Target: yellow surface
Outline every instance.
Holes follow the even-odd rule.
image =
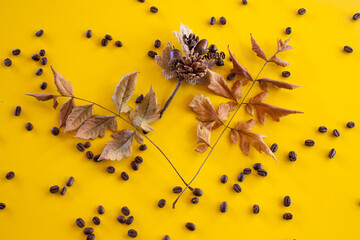
[[[99,204],[105,206],[106,212],[101,218],[101,225],[95,227],[96,239],[126,239],[129,227],[139,231],[138,239],[162,239],[166,233],[173,239],[270,239],[278,240],[305,239],[360,239],[359,221],[360,213],[358,141],[359,125],[350,130],[344,126],[351,120],[360,125],[359,98],[358,94],[359,82],[360,21],[351,21],[352,15],[360,9],[360,1],[354,0],[293,0],[249,0],[248,6],[243,6],[240,0],[214,1],[148,1],[141,3],[135,0],[107,1],[0,1],[1,24],[0,51],[1,61],[9,56],[13,61],[11,68],[0,64],[0,151],[0,202],[5,202],[8,207],[0,212],[0,240],[38,239],[86,239],[74,222],[77,217],[83,217],[89,226]],[[146,152],[139,152],[136,147],[131,158],[118,162],[105,161],[99,164],[89,160],[74,147],[81,140],[72,138],[74,133],[61,134],[55,138],[50,132],[50,127],[58,125],[58,111],[53,110],[50,103],[37,101],[23,94],[28,93],[56,93],[49,65],[53,66],[73,84],[76,96],[95,101],[115,110],[111,98],[114,88],[124,74],[134,71],[140,71],[138,84],[131,105],[139,93],[146,93],[152,84],[160,104],[164,103],[176,84],[176,80],[164,81],[156,62],[147,56],[147,50],[154,50],[153,43],[156,38],[162,41],[161,51],[168,40],[179,46],[172,34],[172,30],[178,30],[180,23],[187,25],[201,38],[205,38],[225,52],[228,44],[239,59],[255,76],[263,62],[251,51],[249,37],[251,32],[268,56],[276,50],[276,38],[285,38],[284,29],[289,26],[293,27],[292,44],[295,49],[281,55],[292,64],[286,68],[293,74],[286,80],[305,87],[292,91],[272,89],[265,102],[292,109],[303,110],[305,114],[286,117],[278,124],[267,117],[265,126],[257,125],[254,131],[267,135],[266,144],[279,143],[278,162],[251,149],[248,157],[243,155],[238,146],[231,145],[226,133],[193,185],[203,189],[204,193],[198,205],[190,204],[191,192],[186,192],[174,211],[170,205],[177,196],[171,192],[173,187],[182,183],[159,152],[149,144]],[[192,86],[184,84],[162,119],[154,124],[155,132],[148,135],[167,153],[186,180],[191,178],[205,156],[193,151],[196,145],[196,116],[188,109],[188,103],[198,92],[207,95],[215,105],[225,100],[214,95],[204,86]],[[242,184],[243,192],[237,195],[232,189],[239,172],[256,162],[262,162],[269,173],[267,179],[251,174]],[[49,194],[49,186],[56,184],[63,186],[69,176],[75,176],[75,183],[64,196]],[[48,61],[43,76],[35,76],[35,70],[41,66],[30,57],[44,47]],[[124,204],[129,207],[136,221],[130,226],[118,224],[116,217]],[[270,64],[260,76],[280,79],[283,68]],[[113,41],[105,48],[99,45],[104,34],[110,34],[124,43],[123,48],[116,48]],[[105,138],[92,141],[91,150],[97,154],[110,139],[108,131]],[[131,171],[130,163],[138,153],[145,159],[138,172]],[[210,16],[225,16],[228,22],[225,26],[207,24]],[[288,162],[287,155],[291,149],[299,153],[297,162]],[[281,204],[284,195],[291,195],[293,203],[288,209]],[[225,76],[232,66],[227,59],[224,67],[214,69]],[[229,211],[223,214],[218,211],[221,201],[229,201]],[[17,104],[24,108],[20,117],[13,117],[13,109]],[[184,226],[189,220],[198,226],[195,232],[188,231]],[[315,139],[316,145],[312,148],[305,147],[303,141],[309,138]],[[121,181],[119,175],[123,170],[131,174],[128,182]],[[248,120],[249,116],[241,109],[235,120]],[[354,54],[347,54],[342,51],[344,44],[354,47]],[[331,148],[337,148],[337,156],[331,160],[326,156]],[[166,208],[159,209],[156,204],[161,197],[167,200]],[[292,222],[281,219],[284,212],[294,213]],[[16,177],[9,182],[4,175],[11,170],[15,171]],[[316,130],[322,124],[329,128],[329,133],[321,134]],[[222,174],[229,175],[229,182],[224,185],[218,181]],[[253,204],[260,204],[260,214],[254,215],[251,211]],[[29,132],[24,129],[25,122],[33,122],[34,130]],[[116,168],[116,173],[112,175],[104,171],[110,164]],[[34,33],[42,27],[46,33],[40,38],[35,38]],[[43,80],[50,84],[44,92],[38,88]],[[10,51],[18,47],[23,52],[18,56],[12,56]],[[87,29],[93,29],[93,38],[87,39],[84,35]],[[342,135],[336,139],[330,132],[336,127]],[[304,6],[308,12],[302,16],[297,15],[297,10]],[[160,8],[157,14],[149,13],[152,4]],[[220,129],[213,133],[212,142],[221,133]],[[119,130],[128,126],[119,120]],[[106,113],[95,107],[95,114]],[[256,86],[251,96],[260,91]]]

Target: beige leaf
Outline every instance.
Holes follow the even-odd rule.
[[[170,53],[172,49],[171,43],[169,42],[168,42],[162,52],[162,56],[158,55],[155,56],[156,63],[163,69],[169,69]]]
[[[85,121],[83,125],[79,128],[75,136],[76,137],[84,139],[94,139],[98,137],[103,137],[105,134],[107,128],[108,128],[114,132],[115,132],[117,128],[117,124],[115,116],[97,115],[96,115]]]
[[[217,114],[208,97],[206,97],[200,94],[197,94],[192,101],[191,101],[189,105],[193,111],[197,114],[196,118],[202,122],[210,122],[217,121],[219,120],[217,116]]]
[[[275,55],[274,56],[270,58],[269,62],[273,62],[277,64],[278,65],[283,66],[281,67],[285,67],[291,64],[287,61],[282,59],[281,59]]]
[[[242,85],[246,85],[248,82],[253,80],[251,75],[246,68],[241,65],[236,59],[234,55],[233,55],[228,46],[228,49],[230,56],[232,60],[233,66],[233,70],[232,68],[231,72],[236,74],[242,77],[241,81]]]
[[[121,160],[121,159],[130,157],[132,152],[132,145],[134,133],[134,131],[133,131],[125,129],[124,130],[116,132],[111,135],[111,136],[115,139],[107,143],[99,159],[100,160],[108,159],[109,160]]]
[[[54,80],[55,84],[59,93],[63,96],[69,96],[69,97],[73,96],[73,88],[71,83],[66,80],[63,76],[52,67],[51,68],[53,72],[54,78]]]
[[[93,107],[93,103],[89,105],[77,106],[73,108],[66,121],[66,126],[64,132],[72,131],[76,130],[87,120],[92,116]]]
[[[203,143],[209,146],[210,146],[210,142],[211,130],[207,128],[200,122],[198,122],[197,127],[197,143]]]
[[[259,57],[265,60],[266,62],[267,60],[267,59],[264,52],[255,40],[252,35],[253,34],[249,34],[251,35],[251,39],[252,49],[257,55]]]
[[[210,83],[208,86],[208,88],[214,92],[217,95],[237,101],[236,97],[233,94],[230,88],[224,78],[219,74],[213,71],[207,69],[206,76]]]
[[[134,137],[137,143],[142,145],[143,143],[144,145],[144,139],[142,135],[137,131],[135,131]]]
[[[72,97],[71,99],[64,103],[61,108],[59,117],[60,119],[60,123],[59,128],[66,125],[66,123],[67,119],[70,114],[72,110],[75,105],[74,99]]]
[[[301,86],[281,81],[273,80],[268,78],[264,78],[262,79],[258,79],[257,81],[259,82],[261,89],[267,92],[268,90],[268,83],[269,83],[279,88],[282,88],[292,90],[297,88]]]
[[[132,72],[132,73],[124,75],[121,80],[116,87],[114,95],[112,96],[112,100],[115,104],[120,114],[121,113],[126,113],[130,111],[131,109],[132,108],[127,105],[126,105],[133,93],[136,85],[138,72]]]
[[[240,80],[237,80],[233,85],[231,91],[233,95],[237,100],[241,98],[242,96],[242,84]]]
[[[181,43],[183,52],[184,52],[185,56],[187,56],[187,58],[190,54],[190,50],[186,44],[184,43],[183,38],[184,35],[189,36],[192,31],[192,30],[188,29],[190,28],[186,26],[181,23],[180,26],[180,32],[178,32],[174,31],[173,33],[177,40]]]

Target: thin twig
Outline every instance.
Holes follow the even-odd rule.
[[[184,79],[178,78],[178,82],[173,92],[166,102],[163,108],[160,112],[160,119],[170,104],[178,90],[183,80]]]

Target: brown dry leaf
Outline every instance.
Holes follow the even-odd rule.
[[[275,121],[279,122],[281,117],[288,116],[286,115],[298,113],[304,113],[300,111],[299,111],[282,108],[265,103],[263,103],[263,101],[266,97],[267,96],[267,92],[262,92],[252,98],[250,98],[249,103],[246,105],[251,105],[256,109],[259,122],[263,125],[264,125],[265,121],[265,115],[266,113]]]
[[[217,115],[220,120],[220,121],[224,123],[228,118],[231,111],[235,110],[238,105],[237,103],[233,102],[228,102],[226,103],[221,103],[218,107],[217,112],[216,110]]]
[[[228,49],[230,56],[232,60],[233,66],[233,70],[232,68],[231,72],[236,74],[242,77],[241,81],[240,79],[242,85],[246,85],[248,82],[253,80],[251,75],[246,68],[241,65],[236,59],[235,57],[230,50],[228,46]]]
[[[237,80],[233,85],[231,91],[234,96],[237,100],[241,98],[242,96],[242,84],[240,80]]]
[[[248,114],[252,116],[254,116],[254,113],[255,109],[252,105],[248,104],[246,104],[245,109]]]
[[[238,123],[234,129],[230,132],[230,138],[233,143],[236,144],[240,137],[240,141],[239,144],[242,151],[245,155],[248,155],[250,148],[250,146],[253,146],[257,151],[266,153],[272,157],[276,160],[276,158],[272,152],[266,144],[264,143],[263,138],[266,138],[266,136],[258,133],[250,132],[255,125],[256,124],[256,120],[252,119],[248,121],[246,121],[238,122]]]
[[[58,100],[57,102],[58,95],[54,95],[53,100],[53,108],[56,109],[58,105]]]
[[[66,121],[66,126],[64,132],[72,131],[76,130],[87,120],[92,116],[93,106],[95,104],[91,104],[89,105],[77,106],[73,108]]]
[[[283,43],[281,39],[279,39],[277,40],[278,50],[280,52],[286,51],[292,49],[293,49],[293,47],[289,45],[287,45],[290,41],[291,38],[287,38],[289,39],[286,39]]]
[[[208,78],[210,85],[209,83],[208,88],[214,92],[217,95],[230,99],[237,101],[236,97],[233,94],[230,88],[224,78],[219,74],[213,71],[209,70],[207,70],[206,75],[207,80]]]
[[[71,83],[66,80],[63,76],[52,67],[51,68],[53,72],[54,78],[54,80],[55,84],[59,93],[63,96],[69,96],[69,97],[73,96],[73,88]]]
[[[269,59],[269,62],[273,62],[280,66],[285,67],[291,64],[288,61],[281,59],[278,57],[276,56],[278,55],[275,55]]]
[[[200,152],[202,153],[206,151],[210,145],[210,142],[211,130],[201,122],[198,122],[197,127],[197,143],[200,144],[200,145],[196,147],[195,151]]]
[[[190,55],[190,50],[188,46],[184,43],[183,38],[184,35],[189,36],[192,31],[189,27],[186,26],[181,23],[180,26],[180,32],[173,31],[174,36],[175,36],[180,43],[181,43],[182,49],[184,53],[187,57]]]
[[[98,137],[103,137],[105,134],[107,128],[108,128],[114,132],[117,130],[117,124],[115,116],[97,115],[96,115],[85,121],[83,125],[80,127],[75,136],[76,137],[84,139],[94,139]]]
[[[116,132],[111,135],[111,136],[115,139],[107,143],[99,159],[100,160],[108,159],[109,160],[120,160],[125,157],[126,158],[130,157],[132,152],[132,145],[134,133],[134,131],[133,131],[125,129],[124,130]]]
[[[129,118],[134,125],[140,127],[144,130],[148,132],[153,131],[153,128],[149,125],[148,124],[153,122],[159,119],[161,114],[157,113],[161,110],[161,106],[157,104],[157,99],[155,93],[152,88],[151,86],[150,89],[142,101],[137,107],[135,111],[130,112]]]
[[[177,76],[177,72],[174,70],[170,69],[169,65],[170,57],[170,53],[172,49],[171,44],[169,41],[166,46],[163,50],[162,52],[162,56],[158,55],[155,56],[156,63],[162,68],[161,74],[164,76],[166,80],[173,78]]]
[[[208,97],[206,97],[201,94],[197,94],[190,103],[189,105],[192,109],[197,115],[196,118],[200,121],[205,123],[208,122],[215,122],[219,121],[217,114]]]
[[[135,131],[134,137],[137,143],[142,145],[143,143],[144,145],[144,139],[142,135],[137,131]]]
[[[268,90],[268,83],[269,83],[279,88],[282,88],[292,90],[297,88],[301,86],[281,81],[273,80],[269,78],[264,78],[262,79],[258,79],[257,81],[259,82],[261,89],[267,92]]]
[[[53,99],[53,108],[56,109],[58,105],[57,99],[59,95],[45,94],[26,94],[26,95],[34,97],[38,100],[41,101],[47,101],[51,99]]]
[[[73,108],[74,106],[75,108],[75,103],[73,98],[71,98],[71,99],[64,103],[61,108],[59,117],[60,119],[60,123],[59,128],[66,125],[66,123],[67,119],[71,112]]]
[[[266,62],[267,60],[266,56],[264,52],[259,45],[255,40],[252,35],[253,34],[249,34],[251,35],[251,39],[252,49],[257,55],[259,57],[265,60]]]
[[[126,113],[130,111],[131,109],[132,108],[127,105],[126,105],[133,93],[136,85],[138,72],[132,72],[132,73],[124,75],[121,80],[116,87],[114,95],[112,96],[112,100],[115,104],[120,114],[121,113]]]

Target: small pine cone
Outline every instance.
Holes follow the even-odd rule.
[[[199,83],[200,81],[205,75],[207,67],[204,63],[204,59],[203,61],[197,52],[193,55],[186,58],[184,56],[176,66],[176,70],[179,76],[188,82],[188,83],[193,84]]]

